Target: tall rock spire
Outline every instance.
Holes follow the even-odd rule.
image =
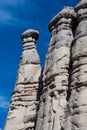
[[[70,7],[66,7],[53,18],[50,23],[48,28],[51,33],[51,38],[48,50],[46,57],[45,66],[43,72],[41,72],[40,60],[36,48],[36,40],[38,39],[39,35],[38,31],[34,30],[28,30],[23,33],[21,37],[23,44],[23,50],[20,61],[15,88],[13,92],[8,114],[5,126],[5,130],[87,130],[87,0],[81,0],[75,8]],[[42,87],[43,84],[43,89]]]
[[[72,47],[72,57],[71,55],[72,61],[72,70],[71,87],[71,96],[69,102],[69,106],[71,114],[71,117],[68,117],[69,121],[70,119],[70,124],[68,121],[65,129],[66,130],[87,130],[87,0],[82,0],[75,8],[75,9],[77,13],[78,25],[76,29],[75,36]]]
[[[46,58],[45,69],[44,67],[43,77],[44,89],[43,87],[42,95],[40,101],[40,106],[38,114],[37,122],[36,126],[36,130],[63,130],[63,121],[65,117],[64,112],[65,114],[65,109],[67,105],[67,99],[66,101],[67,96],[67,92],[69,84],[69,76],[70,58],[70,54],[71,44],[73,40],[73,31],[72,33],[73,27],[73,20],[76,16],[76,14],[73,8],[71,7],[65,7],[63,10],[52,19],[49,25],[49,31],[50,31],[52,36],[50,42],[47,55]]]
[[[38,54],[36,50],[36,45],[35,45],[37,38],[38,40],[39,35],[38,31],[32,30],[28,30],[23,33],[21,39],[22,37],[23,47],[23,51],[21,57],[19,66],[18,71],[17,79],[16,84],[14,91],[12,95],[12,97],[11,101],[7,118],[5,126],[5,130],[34,130],[35,125],[36,113],[38,102],[37,94],[38,95],[39,80],[41,72],[40,62]]]

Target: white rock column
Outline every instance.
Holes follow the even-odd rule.
[[[49,31],[50,31],[52,36],[50,42],[47,55],[46,58],[45,66],[43,74],[43,79],[44,87],[42,93],[41,99],[40,100],[40,104],[37,121],[36,128],[36,130],[63,130],[63,121],[65,117],[65,109],[67,105],[67,99],[66,101],[67,96],[67,92],[69,83],[68,81],[69,75],[69,68],[70,56],[70,52],[71,44],[73,39],[73,35],[72,31],[73,27],[73,20],[76,16],[76,14],[72,7],[66,7],[58,14],[52,19],[49,25]]]
[[[16,85],[14,91],[12,95],[11,101],[7,118],[5,126],[5,130],[34,130],[36,118],[36,113],[38,102],[38,94],[39,80],[41,72],[40,62],[38,54],[36,48],[36,40],[38,39],[39,35],[39,33],[37,31],[33,30],[28,30],[23,33],[21,39],[22,37],[23,47],[23,51],[21,57],[19,66],[18,71]]]
[[[70,121],[71,126],[68,126],[69,123],[67,121],[66,129],[64,130],[87,130],[87,0],[82,0],[75,8],[75,9],[77,13],[78,25],[76,29],[75,36],[72,47],[72,70],[71,87],[71,96],[69,102],[69,106],[71,114]]]

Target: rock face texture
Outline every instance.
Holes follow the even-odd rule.
[[[37,121],[36,130],[60,130],[63,128],[63,124],[62,123],[65,117],[64,113],[66,108],[67,102],[66,97],[67,99],[67,93],[68,87],[69,81],[68,83],[69,74],[70,54],[71,44],[73,39],[73,35],[72,31],[73,27],[73,20],[76,16],[76,14],[73,8],[67,7],[66,7],[58,14],[52,19],[49,25],[49,29],[51,32],[52,37],[51,38],[48,50],[48,53],[47,53],[45,66],[43,74],[43,88],[42,95],[40,101],[40,105],[38,117]]]
[[[34,130],[35,124],[36,113],[38,102],[38,98],[37,96],[39,84],[39,80],[41,72],[40,62],[39,57],[36,50],[36,46],[35,43],[38,38],[39,34],[37,31],[33,30],[28,30],[23,33],[21,39],[22,37],[23,45],[23,51],[21,57],[19,66],[18,71],[17,79],[15,89],[12,95],[11,103],[9,109],[9,110],[5,127],[5,130]]]
[[[72,46],[72,53],[71,57],[72,61],[72,66],[71,83],[70,87],[71,89],[71,94],[68,105],[69,105],[70,112],[70,116],[67,118],[67,122],[64,130],[87,130],[87,2],[86,0],[82,0],[75,8],[76,13],[77,11],[78,24],[77,28],[76,28],[74,40]]]
[[[37,53],[35,43],[39,36],[38,32],[34,30],[29,30],[25,31],[22,35],[23,46],[23,50],[18,70],[18,74],[15,88],[13,93],[5,126],[5,130],[87,130],[87,0],[81,0],[75,8],[70,7],[66,7],[53,18],[50,23],[48,28],[51,33],[51,38],[46,57],[45,66],[43,70],[41,70],[39,57]]]

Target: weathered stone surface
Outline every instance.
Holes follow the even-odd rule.
[[[71,23],[72,20],[70,20],[76,17],[76,14],[73,8],[74,7],[70,7],[66,6],[63,10],[56,15],[50,22],[48,27],[49,29],[49,31],[51,31],[58,26],[55,25],[59,24],[63,23],[63,24]],[[65,27],[66,29],[67,24]],[[70,19],[69,20],[69,18],[70,18]],[[65,23],[64,22],[65,20]],[[62,26],[63,26],[63,25],[62,24]],[[70,25],[69,24],[69,26],[70,26]],[[55,26],[56,26],[56,27],[55,28]]]
[[[87,2],[86,0],[82,0],[75,8],[75,9],[77,13],[78,22],[79,22],[75,32],[75,36],[72,47],[72,57],[71,55],[72,63],[72,69],[71,86],[70,84],[71,90],[71,94],[68,105],[69,105],[70,112],[70,116],[68,116],[67,121],[65,128],[65,130],[86,130],[87,128],[87,86],[87,53],[87,28],[86,30],[87,24]],[[67,128],[68,124],[71,124],[69,128]]]
[[[23,46],[23,50],[18,70],[17,79],[15,89],[12,95],[11,103],[9,109],[9,110],[5,127],[5,130],[34,130],[35,126],[36,114],[38,102],[38,97],[36,96],[40,93],[38,93],[39,85],[39,79],[41,74],[41,70],[39,57],[36,50],[35,40],[37,40],[39,35],[39,33],[37,31],[33,30],[27,30],[22,34]]]
[[[27,38],[31,38],[30,37],[35,39],[36,40],[37,40],[39,36],[39,32],[35,30],[31,29],[26,30],[25,32],[23,32],[21,37],[23,41]]]
[[[46,58],[45,66],[43,74],[44,87],[42,92],[43,92],[40,103],[40,108],[38,114],[36,129],[37,130],[59,130],[63,129],[64,112],[67,105],[67,101],[66,99],[67,95],[67,91],[69,82],[68,81],[69,71],[70,53],[71,44],[73,39],[73,34],[72,30],[73,28],[73,24],[72,20],[75,19],[76,15],[76,14],[72,7],[66,7],[57,15],[52,20],[49,25],[49,30],[51,31],[52,35],[48,50],[48,52]]]
[[[51,33],[51,38],[46,58],[44,70],[41,72],[40,62],[39,57],[37,53],[35,43],[39,36],[39,32],[31,29],[24,32],[21,37],[23,42],[23,49],[18,70],[16,85],[13,93],[5,126],[5,130],[87,130],[87,0],[81,0],[74,9],[71,7],[66,7],[53,18],[49,24],[49,30]]]

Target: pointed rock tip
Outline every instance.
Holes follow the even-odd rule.
[[[76,13],[73,7],[66,6],[61,10],[63,11],[61,11],[55,16],[54,17],[50,22],[48,26],[49,31],[51,32],[51,27],[55,25],[58,21],[59,20],[62,18],[76,18]]]
[[[31,37],[35,39],[36,40],[38,40],[39,36],[39,32],[37,30],[31,29],[29,29],[25,31],[22,33],[21,39],[23,40],[25,38]]]

